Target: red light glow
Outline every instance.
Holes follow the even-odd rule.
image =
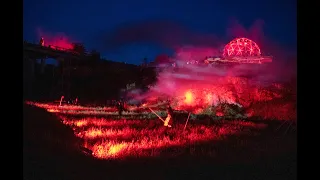
[[[232,121],[225,121],[217,126],[214,123],[210,125],[197,124],[193,124],[187,127],[186,131],[181,134],[181,129],[184,129],[184,124],[177,123],[173,128],[168,129],[164,128],[162,123],[157,119],[148,119],[140,120],[136,119],[128,120],[123,119],[119,120],[110,119],[101,117],[89,116],[79,118],[67,112],[63,114],[58,115],[64,124],[72,127],[75,135],[83,139],[83,146],[91,150],[94,157],[104,159],[120,159],[128,157],[156,157],[165,154],[164,148],[183,148],[193,143],[198,143],[213,140],[221,140],[230,135],[237,134],[247,133],[254,129],[263,129],[267,127],[267,125],[263,123],[256,123],[245,121],[240,121],[236,120]],[[72,107],[67,105],[62,106],[47,104],[27,102],[27,103],[50,110],[55,110],[63,111]],[[97,112],[96,114],[100,112],[100,108],[77,106],[78,111],[85,111],[89,108]],[[222,111],[217,111],[215,115],[220,116],[224,115]],[[140,114],[150,113],[147,109]],[[280,110],[282,114],[287,114],[288,112]],[[283,109],[288,109],[288,107],[284,105]],[[193,97],[193,92],[190,91],[191,97]],[[106,112],[111,109],[104,108]],[[173,154],[169,154],[167,155],[176,156]],[[276,112],[271,110],[270,113]],[[49,111],[54,113],[57,111]],[[153,128],[149,128],[151,124]],[[255,113],[253,110],[251,113]]]
[[[187,91],[185,94],[185,102],[187,105],[191,105],[193,103],[194,99],[193,95],[191,91]]]
[[[38,29],[38,33],[39,39],[42,38],[43,38],[44,43],[43,45],[47,47],[51,47],[52,49],[63,50],[71,50],[73,49],[73,45],[69,37],[62,33],[57,34],[53,34],[45,32],[41,31],[43,30]]]
[[[223,51],[223,56],[226,57],[241,56],[239,57],[256,56],[260,56],[261,54],[261,52],[259,46],[253,41],[249,39],[245,38],[237,38],[233,40],[226,45]]]

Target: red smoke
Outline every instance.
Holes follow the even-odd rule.
[[[262,79],[256,79],[236,76],[239,72],[236,71],[242,71],[237,67],[230,67],[226,69],[218,66],[220,65],[211,67],[192,65],[186,65],[175,70],[168,68],[159,73],[157,84],[151,87],[149,91],[138,98],[146,99],[149,105],[156,103],[156,100],[151,100],[152,98],[165,99],[169,99],[174,109],[179,110],[187,110],[196,114],[203,113],[205,109],[211,106],[217,107],[219,104],[224,103],[237,105],[246,109],[247,116],[259,116],[268,119],[268,118],[285,119],[295,119],[295,113],[294,108],[295,104],[293,96],[295,93],[291,92],[293,85],[288,86],[288,82],[283,83],[271,82],[266,82]],[[256,67],[250,64],[243,70]],[[223,116],[218,110],[216,115]],[[256,65],[258,66],[266,68],[264,65]],[[262,71],[261,77],[266,74]]]
[[[44,45],[47,46],[55,46],[52,48],[56,47],[65,49],[69,49],[69,50],[73,49],[73,45],[70,39],[63,33],[58,33],[54,34],[45,32],[39,29],[38,28],[37,34],[38,32],[39,41],[42,36],[44,39]]]
[[[203,60],[207,56],[218,56],[222,54],[221,49],[216,46],[207,44],[181,44],[177,46],[175,55],[171,58],[178,64],[177,68],[167,68],[158,73],[158,81],[150,90],[150,91],[139,98],[167,96],[175,109],[185,110],[188,109],[195,113],[201,112],[205,108],[211,105],[216,106],[221,103],[236,104],[243,107],[253,114],[266,118],[287,119],[294,118],[295,114],[294,109],[294,100],[290,100],[283,102],[285,98],[291,97],[293,93],[285,94],[294,87],[290,86],[283,86],[292,79],[295,79],[295,61],[287,61],[287,53],[284,49],[277,46],[276,51],[272,51],[275,43],[265,38],[262,28],[263,22],[259,20],[254,23],[252,27],[247,30],[237,22],[233,21],[228,32],[229,40],[239,37],[244,37],[254,40],[260,47],[263,56],[266,49],[269,53],[275,57],[273,63],[260,65],[252,64],[243,64],[231,66],[216,65],[212,67],[186,64],[186,62]],[[158,59],[166,59],[158,57],[157,62],[166,63]],[[265,104],[261,107],[255,104]],[[253,106],[258,108],[252,110]],[[265,103],[270,101],[269,105]],[[267,106],[269,110],[265,110]],[[226,40],[225,44],[229,43]]]

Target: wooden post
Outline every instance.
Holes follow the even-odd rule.
[[[188,117],[185,124],[183,131],[184,131],[186,127],[191,113],[189,111]]]

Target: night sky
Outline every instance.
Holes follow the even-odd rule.
[[[175,48],[188,44],[199,46],[219,47],[238,36],[250,36],[259,43],[265,43],[266,39],[275,43],[288,51],[295,53],[297,44],[296,0],[243,0],[239,1],[231,0],[165,0],[157,1],[135,0],[24,0],[23,25],[24,40],[31,42],[38,42],[39,30],[52,34],[63,34],[73,41],[82,43],[90,50],[95,49],[101,52],[101,56],[111,60],[137,64],[146,56],[150,62],[156,55],[165,53],[171,55]],[[264,40],[260,39],[263,33]]]

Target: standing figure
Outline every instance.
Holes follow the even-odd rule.
[[[172,121],[173,117],[173,110],[169,104],[167,107],[167,116],[164,122],[164,126],[168,127],[172,127],[172,123],[173,119]]]
[[[40,45],[43,46],[44,46],[44,38],[42,36],[40,40]]]
[[[119,111],[119,116],[121,116],[124,109],[123,105],[121,101],[118,101],[117,103],[118,113]]]
[[[74,103],[76,105],[78,105],[78,97],[76,97]]]
[[[62,106],[62,103],[64,99],[64,98],[63,94],[60,99],[59,107],[60,106]]]

